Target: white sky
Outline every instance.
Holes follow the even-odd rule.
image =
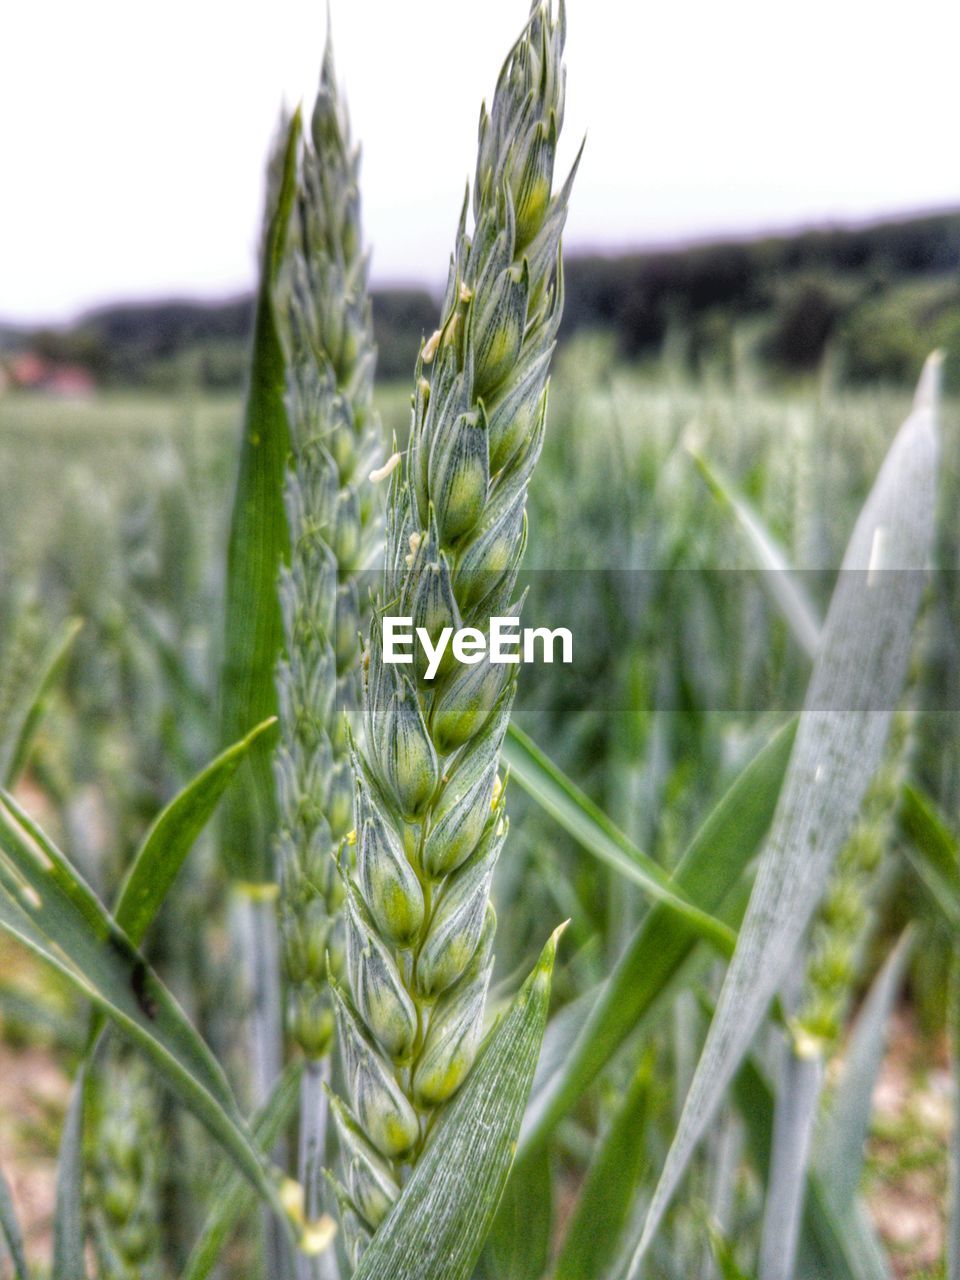
[[[785,227],[959,203],[957,55],[960,39],[958,0],[914,0],[908,5],[871,0],[569,0],[567,160],[583,132],[589,135],[568,224],[567,247],[620,248],[737,231]],[[82,0],[7,0],[0,37],[0,318],[30,320],[66,318],[84,307],[116,298],[223,295],[251,286],[261,208],[263,162],[281,102],[312,101],[325,24],[323,0]],[[331,0],[339,74],[364,151],[363,191],[375,282],[441,281],[467,175],[472,169],[477,112],[526,13],[526,0]]]

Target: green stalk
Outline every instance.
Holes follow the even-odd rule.
[[[305,1214],[308,1221],[317,1221],[323,1213],[322,1192],[322,1172],[325,1167],[330,1059],[328,1055],[320,1059],[311,1058],[307,1060],[301,1083],[300,1114],[300,1137],[298,1155],[299,1178],[305,1190]],[[329,1248],[313,1258],[298,1254],[296,1262],[298,1280],[339,1280],[335,1249]]]
[[[763,1223],[758,1280],[792,1280],[802,1217],[803,1201],[814,1128],[824,1079],[825,1062],[820,1053],[810,1057],[800,1057],[791,1044],[783,1045],[784,1057],[775,1104],[771,1164]]]
[[[278,998],[280,979],[275,884],[238,884],[236,917],[241,953],[246,963],[245,990],[249,1005],[248,1020],[251,1061],[250,1072],[251,1108],[261,1109],[271,1095],[282,1070],[283,1031]],[[267,1206],[263,1210],[263,1246],[269,1275],[278,1277],[288,1274],[290,1251],[285,1235],[271,1210]],[[286,1143],[281,1139],[270,1153],[277,1167],[286,1167]]]
[[[244,946],[244,954],[249,957],[248,980],[251,1022],[254,1028],[251,1040],[253,1056],[251,1068],[253,1103],[258,1109],[269,1097],[282,1068],[281,1054],[282,1032],[277,999],[280,984],[275,892],[272,885],[258,886],[259,892],[241,890],[242,931],[249,944]]]

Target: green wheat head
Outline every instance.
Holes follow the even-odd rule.
[[[275,758],[280,823],[275,845],[281,890],[280,919],[288,991],[287,1030],[309,1056],[318,1057],[329,1047],[334,1019],[325,993],[328,962],[335,974],[343,961],[342,925],[336,919],[342,892],[332,852],[351,826],[353,786],[343,716],[356,702],[361,617],[357,575],[375,553],[379,536],[367,474],[377,458],[379,434],[371,402],[375,357],[360,220],[358,153],[352,146],[346,112],[339,97],[328,42],[308,140],[303,147],[288,255],[281,278],[280,317],[288,354],[288,408],[293,452],[285,493],[292,556],[279,581],[286,650],[277,671],[281,742]]]
[[[464,1082],[480,1044],[496,919],[489,901],[492,873],[508,830],[498,762],[515,690],[513,666],[448,664],[429,682],[423,664],[402,668],[383,662],[380,625],[384,612],[409,616],[435,638],[445,626],[488,628],[490,616],[519,610],[513,594],[524,546],[527,486],[543,442],[547,374],[562,307],[560,240],[572,178],[552,195],[555,152],[563,115],[563,11],[555,19],[548,4],[536,4],[500,75],[490,112],[481,113],[471,234],[464,203],[438,329],[421,347],[416,373],[410,441],[405,464],[394,473],[389,497],[383,597],[374,613],[363,661],[363,745],[355,749],[355,867],[341,857],[345,897],[347,990],[335,989],[339,1035],[350,1099],[334,1104],[347,1186],[337,1188],[348,1249],[355,1258],[395,1200],[406,1169],[418,1160],[438,1110]]]

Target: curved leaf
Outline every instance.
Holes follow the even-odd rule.
[[[827,882],[837,854],[846,839],[880,760],[908,666],[913,629],[933,540],[938,448],[934,406],[925,399],[912,413],[895,438],[853,532],[826,619],[789,768],[768,843],[697,1069],[628,1275],[635,1280],[643,1256],[697,1146],[781,982]]]
[[[727,482],[723,481],[700,455],[691,450],[691,456],[711,492],[723,508],[729,511],[736,520],[756,561],[762,585],[788,625],[797,643],[811,660],[815,657],[820,640],[821,624],[817,611],[783,551],[749,503],[735,492]]]
[[[285,1219],[274,1181],[257,1152],[222,1069],[163,984],[59,850],[7,795],[0,796],[0,924],[55,968],[147,1054],[169,1087],[205,1126],[278,1213]]]
[[[512,775],[530,796],[590,853],[616,870],[693,927],[699,935],[711,941],[724,957],[732,954],[735,938],[733,930],[687,899],[681,886],[674,882],[658,863],[640,850],[546,755],[526,734],[511,724],[501,753]]]
[[[59,634],[55,637],[40,663],[38,676],[33,686],[23,691],[12,718],[0,728],[0,785],[8,788],[12,786],[22,771],[27,761],[35,732],[44,714],[47,695],[62,673],[76,637],[82,627],[82,620],[75,618],[67,620]]]
[[[222,753],[191,781],[164,809],[153,823],[126,876],[118,896],[114,913],[115,921],[135,945],[139,945],[195,841],[208,822],[227,785],[252,746],[275,721],[267,719],[241,740]]]

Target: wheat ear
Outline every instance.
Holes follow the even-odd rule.
[[[375,356],[360,219],[357,151],[351,144],[348,117],[337,88],[329,39],[308,138],[303,145],[287,255],[279,283],[278,312],[288,363],[288,407],[292,452],[285,493],[292,556],[279,582],[285,646],[277,671],[280,741],[275,760],[279,821],[275,844],[280,889],[279,910],[282,956],[286,975],[286,1029],[308,1057],[301,1098],[299,1170],[309,1218],[317,1218],[326,1133],[325,1058],[335,1028],[327,988],[328,973],[338,974],[343,961],[343,926],[338,911],[343,893],[332,853],[351,825],[353,784],[344,724],[346,712],[358,706],[357,674],[361,620],[358,577],[364,565],[377,558],[380,537],[367,476],[379,457],[379,436],[372,401]]]
[[[407,615],[436,638],[443,627],[472,625],[487,631],[491,615],[516,613],[516,578],[524,547],[526,489],[543,441],[547,372],[562,308],[560,240],[572,178],[552,195],[555,150],[564,112],[563,11],[555,18],[548,4],[537,4],[500,74],[490,111],[482,109],[471,234],[464,203],[438,329],[421,347],[416,373],[410,441],[405,464],[393,477],[388,507],[383,596],[372,618],[363,664],[364,745],[355,749],[355,866],[341,859],[345,891],[347,984],[334,992],[349,1104],[335,1104],[346,1185],[338,1187],[345,1238],[354,1259],[389,1208],[407,1169],[419,1158],[437,1112],[467,1076],[480,1042],[496,921],[489,901],[492,871],[508,830],[498,766],[515,687],[515,666],[449,664],[427,681],[424,663],[402,668],[383,661],[381,615]]]

